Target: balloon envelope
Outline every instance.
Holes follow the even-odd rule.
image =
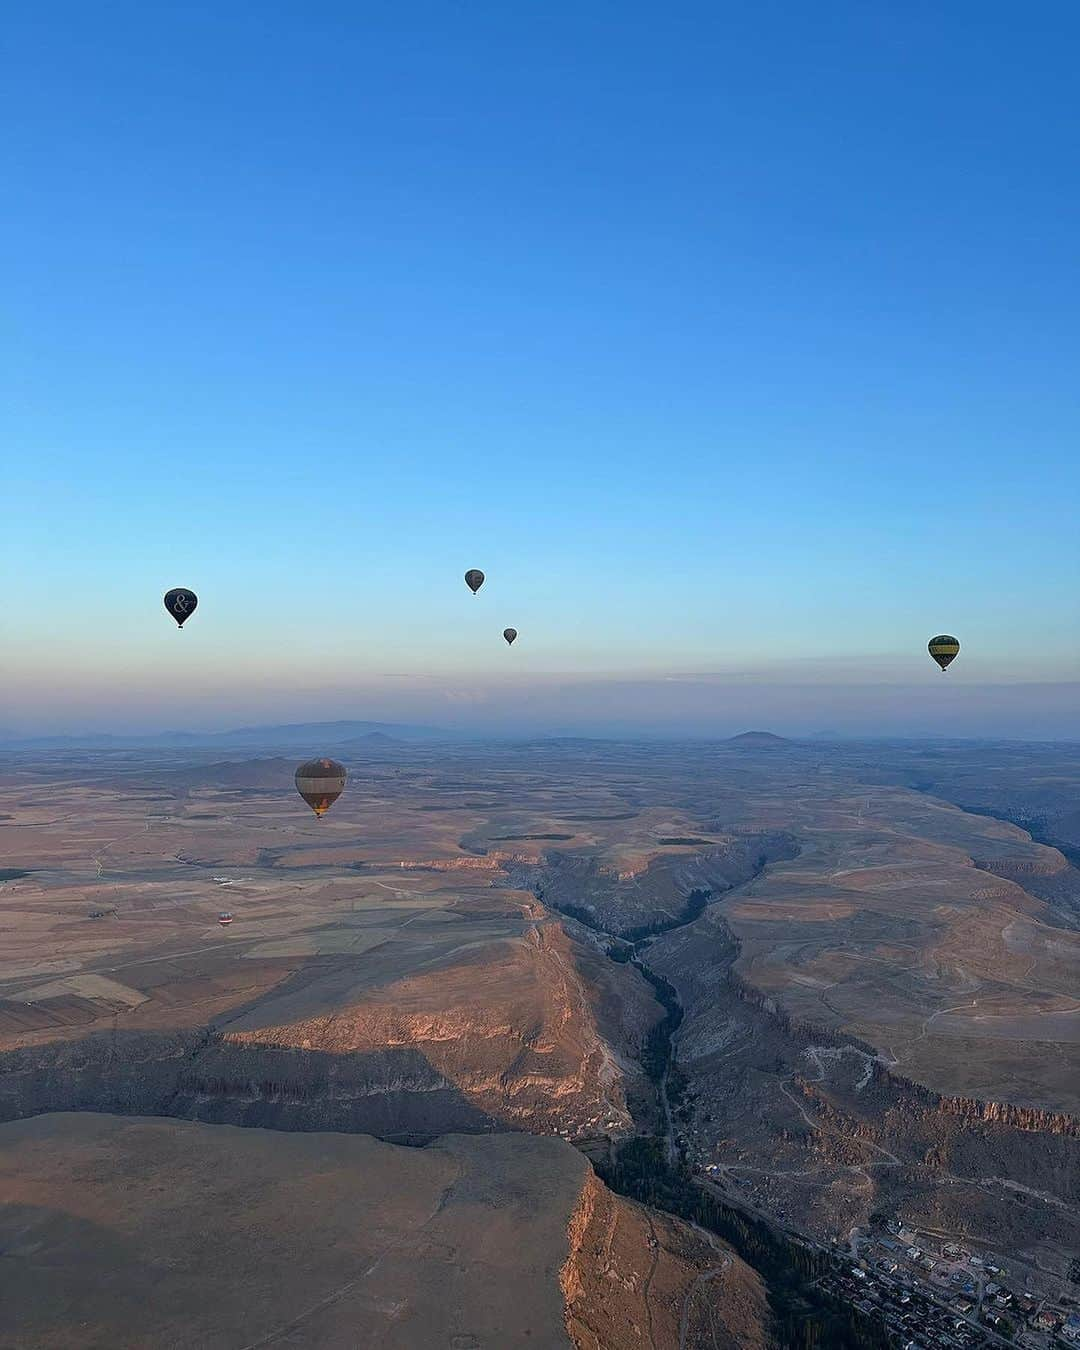
[[[944,672],[957,655],[960,649],[960,644],[956,638],[949,635],[939,635],[932,638],[928,644],[928,651],[931,656]]]
[[[194,592],[186,588],[175,588],[168,591],[164,597],[164,606],[181,628],[194,611],[198,603],[198,599]]]
[[[508,628],[503,631],[504,638],[508,644],[512,645],[518,635],[516,629],[512,628]]]
[[[321,817],[339,797],[345,785],[347,773],[343,765],[329,758],[319,758],[304,762],[298,767],[295,774],[296,787],[303,800],[310,806],[317,816]]]
[[[478,569],[470,569],[465,574],[465,582],[473,593],[476,594],[484,582],[485,578],[483,572]]]

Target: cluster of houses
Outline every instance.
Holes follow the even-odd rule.
[[[823,1282],[827,1289],[850,1302],[862,1312],[884,1323],[898,1345],[907,1350],[977,1350],[997,1343],[973,1322],[937,1302],[916,1285],[910,1284],[882,1267],[856,1265],[838,1271]]]
[[[1064,1350],[1075,1345],[1080,1350],[1080,1280],[1077,1299],[1059,1301],[1010,1287],[1007,1268],[997,1259],[965,1250],[962,1246],[920,1233],[895,1216],[859,1240],[855,1265],[839,1263],[822,1282],[824,1287],[884,1324],[903,1350],[963,1350],[1007,1344],[1027,1350]],[[714,1164],[703,1167],[705,1174],[720,1180],[721,1166]],[[746,1179],[725,1177],[728,1184],[751,1186]]]
[[[1043,1308],[1034,1317],[1032,1323],[1039,1330],[1055,1335],[1058,1341],[1065,1345],[1080,1345],[1080,1312],[1072,1311],[1059,1308]]]
[[[955,1243],[938,1244],[936,1239],[919,1236],[895,1218],[882,1229],[875,1229],[860,1247],[858,1263],[832,1277],[837,1291],[858,1307],[881,1318],[907,1350],[948,1350],[1011,1343],[1029,1350],[1054,1350],[1059,1346],[1080,1345],[1080,1301],[1059,1303],[1008,1287],[1006,1269],[992,1258],[971,1253]]]

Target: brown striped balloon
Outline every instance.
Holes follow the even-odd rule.
[[[343,765],[329,758],[317,758],[305,762],[298,767],[295,774],[296,790],[318,817],[322,816],[343,792],[348,772]]]

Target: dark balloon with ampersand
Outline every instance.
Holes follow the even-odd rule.
[[[194,592],[186,588],[181,588],[170,589],[164,596],[164,605],[168,612],[176,621],[178,626],[182,628],[185,621],[191,617],[197,606],[198,600]]]
[[[503,632],[503,636],[508,645],[512,645],[518,635],[517,630],[513,628],[506,628]]]
[[[473,593],[475,595],[483,584],[485,579],[484,573],[478,569],[469,569],[465,574],[465,581],[467,585]]]

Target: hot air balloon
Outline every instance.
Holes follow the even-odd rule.
[[[168,612],[176,621],[180,628],[194,611],[198,603],[197,597],[193,591],[182,587],[169,590],[164,597],[164,605]]]
[[[473,593],[475,595],[483,584],[485,579],[484,573],[478,569],[470,569],[465,574],[465,582]]]
[[[219,915],[219,924],[224,927],[230,925],[233,921],[233,916],[231,912],[221,912]]]
[[[943,674],[959,652],[960,648],[959,642],[955,637],[948,635],[940,635],[932,637],[928,644],[928,652],[941,668]]]
[[[296,771],[295,778],[296,786],[300,795],[320,818],[325,813],[341,794],[345,785],[347,773],[343,765],[329,758],[317,758],[301,764]]]
[[[503,632],[503,637],[509,645],[512,645],[518,635],[516,629],[512,628],[506,628]]]

